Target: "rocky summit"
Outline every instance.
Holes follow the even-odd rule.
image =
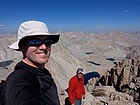
[[[67,96],[65,89],[67,89],[69,80],[76,72],[76,67],[82,67],[84,70],[84,74],[86,79],[85,84],[86,92],[87,92],[86,96],[86,100],[84,101],[84,105],[139,105],[140,103],[140,45],[140,32],[134,33],[120,32],[98,33],[71,32],[60,32],[61,35],[59,43],[52,45],[52,52],[49,61],[46,66],[50,71],[55,79],[58,89],[60,101],[61,101],[61,105],[65,105],[65,99]],[[15,35],[0,35],[0,80],[4,79],[13,71],[14,67],[18,61],[22,59],[21,53],[17,51],[13,51],[7,47],[16,40]],[[95,73],[98,74],[99,75],[95,75]],[[93,75],[86,75],[91,74]]]

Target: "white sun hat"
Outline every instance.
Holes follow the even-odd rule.
[[[45,23],[38,21],[27,21],[22,23],[21,22],[21,26],[20,24],[18,31],[17,32],[17,41],[9,46],[8,47],[15,50],[19,50],[19,41],[23,38],[27,36],[43,35],[46,35],[50,37],[53,42],[53,44],[58,42],[60,35],[61,34],[50,34],[48,30],[48,28]]]

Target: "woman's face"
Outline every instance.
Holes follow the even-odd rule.
[[[45,65],[45,63],[47,63],[50,56],[51,50],[51,44],[49,45],[45,45],[46,40],[49,39],[48,36],[36,36],[32,37],[26,41],[31,42],[29,43],[25,46],[24,45],[24,50],[22,50],[22,52],[24,56],[24,60],[28,63],[32,65],[34,65],[38,67],[44,67]],[[34,45],[34,44],[42,42],[42,44],[38,45]],[[39,40],[40,42],[37,41]]]

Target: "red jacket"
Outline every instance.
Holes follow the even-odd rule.
[[[84,86],[84,78],[83,77],[79,80],[77,76],[78,75],[76,75],[72,77],[69,82],[68,92],[69,100],[71,104],[74,103],[74,100],[78,100],[82,99],[82,95],[85,95],[86,94]]]

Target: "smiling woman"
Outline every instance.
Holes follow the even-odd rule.
[[[48,30],[48,28],[43,22],[37,21],[26,21],[20,25],[18,30],[17,37],[18,37],[16,42],[8,47],[18,51],[21,51],[23,55],[23,59],[15,66],[15,70],[7,77],[6,82],[6,92],[5,97],[6,95],[6,101],[7,105],[19,105],[23,104],[30,105],[60,105],[60,103],[59,99],[56,85],[49,71],[45,67],[45,63],[47,63],[50,56],[51,50],[51,45],[57,43],[59,39],[60,34],[50,34]]]

